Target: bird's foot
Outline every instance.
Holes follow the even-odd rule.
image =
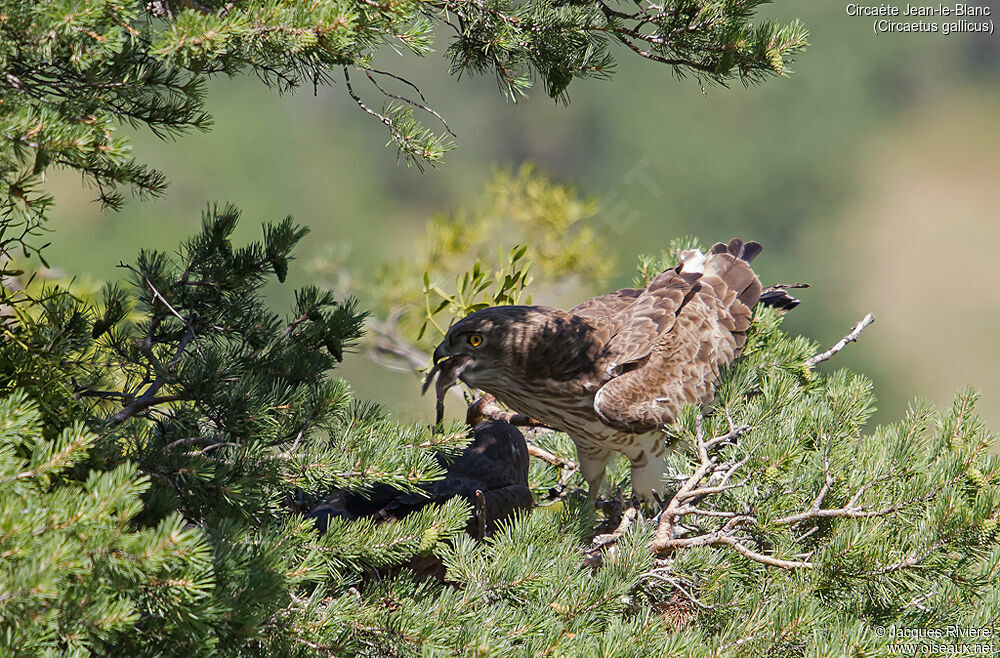
[[[664,504],[662,499],[655,489],[647,492],[642,492],[632,497],[632,505],[638,509],[645,518],[655,518],[663,508]]]

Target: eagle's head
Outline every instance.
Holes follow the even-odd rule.
[[[425,381],[424,390],[438,374],[437,388],[440,393],[460,379],[472,387],[495,394],[523,385],[527,381],[568,379],[593,364],[595,346],[592,338],[593,326],[582,318],[558,309],[540,306],[496,306],[476,311],[452,325],[444,338],[434,351],[432,368]]]
[[[509,378],[517,364],[521,362],[526,340],[535,333],[538,327],[545,324],[544,317],[547,309],[529,306],[500,306],[482,309],[469,315],[452,325],[444,338],[433,353],[433,368],[424,387],[440,372],[439,385],[452,385],[458,378],[473,387],[489,390],[493,384],[502,378]]]

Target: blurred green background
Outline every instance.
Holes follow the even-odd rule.
[[[766,17],[803,19],[811,31],[810,47],[793,66],[797,74],[748,89],[700,88],[694,79],[677,80],[664,68],[621,51],[614,80],[575,82],[569,107],[555,104],[540,91],[517,105],[505,102],[490,79],[451,79],[442,56],[420,61],[387,53],[380,64],[415,81],[459,137],[443,168],[425,173],[398,164],[383,127],[356,108],[341,86],[280,96],[252,80],[216,80],[209,88],[209,108],[217,123],[212,131],[165,143],[141,132],[133,138],[138,158],[165,171],[172,183],[164,199],[131,202],[120,213],[103,212],[74,175],[54,175],[49,182],[56,199],[48,258],[53,266],[87,281],[121,277],[115,266],[142,247],[170,249],[200,226],[200,212],[210,201],[231,201],[244,209],[242,236],[255,239],[261,222],[292,215],[313,230],[292,266],[288,285],[270,291],[279,308],[291,298],[291,287],[310,281],[305,262],[332,249],[347,250],[346,264],[360,276],[371,276],[378,264],[408,256],[429,215],[475,204],[495,168],[534,162],[546,173],[602,200],[602,212],[592,221],[608,232],[608,252],[617,256],[617,275],[607,289],[630,283],[637,253],[659,251],[674,237],[692,233],[707,242],[738,236],[762,241],[767,249],[755,265],[764,282],[810,281],[803,305],[786,320],[789,329],[830,345],[870,310],[878,321],[829,367],[849,366],[874,378],[880,400],[878,422],[898,419],[907,401],[918,395],[946,405],[956,389],[970,382],[984,391],[981,410],[992,428],[1000,428],[1000,263],[1000,36],[873,34],[870,19],[849,17],[842,2],[783,3],[766,7]],[[361,397],[378,400],[405,417],[429,418],[434,402],[418,398],[418,377],[384,370],[361,355],[349,355],[342,370]]]

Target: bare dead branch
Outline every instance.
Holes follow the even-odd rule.
[[[175,448],[187,445],[211,443],[213,439],[206,437],[197,436],[199,437],[188,437],[175,440],[165,446],[163,451],[170,451]]]
[[[595,537],[592,544],[593,548],[590,550],[595,550],[615,542],[625,533],[640,516],[638,508],[634,506],[629,506],[624,512],[618,525],[612,533]]]
[[[351,83],[348,67],[344,66],[342,70],[345,78],[345,85],[349,95],[359,108],[376,119],[387,127],[395,140],[403,145],[406,141],[403,135],[397,129],[395,124],[392,119],[372,109],[366,105],[355,91]]]
[[[875,321],[874,315],[869,313],[853,327],[852,331],[839,341],[832,347],[826,351],[809,358],[804,362],[807,366],[812,367],[831,358],[847,346],[850,342],[856,342],[864,329]]]
[[[749,426],[735,427],[730,418],[730,431],[726,434],[707,441],[704,439],[703,418],[699,415],[695,422],[695,449],[699,457],[700,464],[694,472],[682,485],[659,515],[656,533],[652,545],[654,552],[661,553],[671,548],[670,542],[675,539],[677,522],[681,517],[692,513],[693,505],[689,504],[698,498],[723,491],[737,485],[722,484],[711,486],[701,486],[702,481],[720,468],[716,456],[709,454],[709,449],[732,441],[749,431]],[[745,460],[734,465],[727,465],[723,477],[727,480]],[[734,515],[730,520],[738,517]]]
[[[197,452],[195,455],[202,456],[216,449],[224,447],[239,447],[239,444],[231,442],[218,441],[213,443],[210,445]]]
[[[799,282],[800,283],[786,284],[782,283],[774,284],[769,285],[765,290],[778,290],[797,289],[801,289],[810,288],[811,284]]]
[[[705,496],[744,486],[742,483],[730,485],[702,487],[689,491],[679,497],[682,501]]]
[[[728,511],[704,509],[688,505],[676,509],[678,516],[685,516],[689,515],[698,516],[703,516],[711,518],[731,518],[741,516],[737,513]]]
[[[747,515],[740,515],[732,518],[718,531],[690,537],[672,538],[663,543],[663,551],[702,546],[729,546],[745,557],[752,560],[771,566],[785,569],[814,568],[813,564],[807,561],[795,560],[787,560],[760,553],[748,547],[734,534],[740,525],[754,522],[754,517]]]
[[[727,434],[708,440],[704,439],[703,418],[698,415],[695,425],[695,449],[699,457],[700,464],[659,514],[656,532],[651,547],[656,554],[663,554],[674,550],[699,546],[728,546],[749,559],[771,566],[784,569],[813,568],[813,564],[804,560],[788,560],[761,553],[748,547],[737,535],[740,527],[757,522],[752,515],[727,511],[707,510],[697,507],[697,501],[707,496],[741,486],[742,483],[728,484],[728,480],[747,460],[749,456],[732,464],[718,464],[716,455],[709,453],[711,449],[734,440],[748,431],[748,426],[736,427],[729,417],[730,430]],[[722,518],[727,519],[723,525],[715,531],[687,537],[678,537],[679,519],[689,515]],[[715,473],[721,475],[721,481],[717,484],[701,484]]]
[[[810,569],[814,568],[814,564],[806,561],[796,561],[784,560],[756,552],[749,548],[733,537],[726,535],[718,537],[718,543],[728,545],[745,557],[758,562],[771,566],[789,570],[803,568]]]
[[[846,506],[839,508],[819,508],[822,499],[819,495],[809,510],[777,519],[775,523],[779,525],[793,525],[804,521],[825,518],[867,518],[885,516],[915,504],[933,499],[939,494],[939,490],[935,489],[924,494],[881,508],[871,509],[857,504],[862,494],[877,481],[873,481],[865,484],[854,494]],[[888,475],[876,479],[882,481],[888,479]],[[824,488],[828,491],[828,486],[824,483]],[[821,490],[821,494],[825,495],[825,491]]]
[[[398,328],[395,313],[390,313],[384,321],[371,317],[366,320],[366,325],[374,339],[372,346],[368,351],[369,356],[379,365],[398,372],[405,372],[420,373],[426,369],[431,360],[431,356],[421,350],[404,338]],[[447,393],[464,402],[466,399],[461,388],[457,387],[448,387]]]
[[[537,445],[532,442],[527,442],[529,453],[533,456],[547,462],[552,465],[557,466],[564,469],[569,468],[574,470],[578,467],[574,462],[554,454]]]
[[[138,397],[109,419],[112,423],[119,423],[139,413],[157,405],[182,400],[180,396],[174,395],[158,396],[160,397],[145,395]]]

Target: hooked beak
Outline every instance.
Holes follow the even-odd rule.
[[[425,394],[430,385],[441,370],[446,367],[447,360],[452,357],[446,348],[443,341],[435,349],[432,356],[433,367],[428,373],[424,381],[421,394]],[[455,378],[451,378],[453,383]]]
[[[471,357],[467,355],[453,355],[447,352],[442,344],[435,349],[432,357],[433,365],[423,382],[422,393],[423,395],[437,376],[435,384],[436,398],[436,419],[435,424],[440,424],[443,418],[444,410],[444,398],[446,391],[456,383],[463,370],[470,364]]]

